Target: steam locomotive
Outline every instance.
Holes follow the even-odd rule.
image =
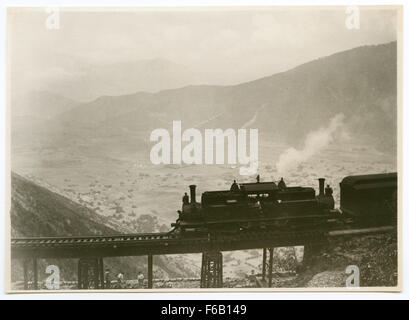
[[[183,198],[182,210],[178,210],[179,216],[176,222],[172,224],[175,230],[183,233],[196,232],[236,232],[246,230],[258,230],[262,229],[277,230],[292,230],[328,227],[334,223],[361,224],[389,224],[396,220],[397,204],[397,173],[359,176],[353,176],[345,177],[340,184],[341,194],[341,207],[336,210],[332,189],[328,184],[325,188],[325,178],[319,178],[319,192],[317,196],[313,187],[287,187],[283,179],[279,182],[260,182],[259,177],[255,183],[243,183],[237,184],[235,180],[229,190],[219,191],[207,191],[202,193],[201,202],[196,202],[196,185],[190,185],[190,199],[186,192]]]

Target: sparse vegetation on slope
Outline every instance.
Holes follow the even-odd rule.
[[[361,287],[379,286],[380,287],[385,286],[392,287],[397,285],[397,254],[398,256],[396,234],[379,234],[351,238],[346,241],[339,240],[331,242],[329,245],[317,251],[291,285],[295,287],[345,287],[347,277],[346,268],[351,265],[357,266],[359,269]]]
[[[12,172],[11,186],[12,194],[10,216],[11,214],[11,237],[80,236],[117,234],[119,232],[105,225],[107,219],[96,214],[91,210],[45,188],[37,185],[30,181]],[[121,270],[127,279],[134,279],[139,271],[146,272],[146,257],[122,257],[105,259],[105,266],[111,270],[113,277]],[[39,261],[39,281],[44,280],[48,275],[44,272],[47,265],[54,264],[60,267],[62,281],[75,281],[77,268],[76,259],[48,259]],[[155,257],[156,273],[162,277],[175,277],[183,275],[192,276],[193,272],[184,268],[180,263],[174,262],[168,257]],[[12,281],[22,280],[22,267],[19,261],[13,261],[12,274]]]

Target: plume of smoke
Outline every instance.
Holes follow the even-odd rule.
[[[280,156],[276,165],[277,171],[280,173],[286,173],[295,168],[300,164],[306,161],[310,158],[316,153],[324,148],[330,143],[334,140],[336,131],[342,124],[345,116],[341,113],[334,116],[327,127],[323,127],[315,131],[310,132],[305,139],[303,148],[300,151],[294,148],[290,148],[284,151]]]

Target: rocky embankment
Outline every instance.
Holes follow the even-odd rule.
[[[327,246],[317,249],[301,268],[301,270],[296,278],[290,283],[286,284],[293,287],[306,287],[310,288],[319,287],[346,287],[347,279],[352,273],[347,271],[348,266],[357,266],[359,271],[359,287],[373,287],[373,286],[386,287],[397,286],[398,264],[397,237],[396,234],[377,234],[350,238],[346,240],[338,240],[330,242]],[[355,267],[351,268],[357,270]]]

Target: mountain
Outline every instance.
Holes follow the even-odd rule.
[[[155,59],[150,59],[120,62],[112,64],[108,64],[98,67],[91,64],[85,64],[80,62],[76,63],[71,62],[65,67],[72,71],[75,76],[65,77],[62,75],[47,82],[47,90],[53,91],[72,98],[79,101],[90,101],[102,95],[112,95],[116,96],[129,94],[140,91],[153,92],[171,88],[176,88],[190,84],[198,84],[203,76],[183,65],[175,63],[166,59],[153,58]],[[63,61],[62,64],[68,64]]]
[[[11,109],[12,117],[30,117],[40,119],[48,119],[67,111],[78,105],[79,103],[73,100],[57,94],[47,91],[35,91],[24,94],[13,94],[11,103],[12,107]]]
[[[170,128],[173,120],[181,120],[184,128],[194,127],[201,128],[240,128],[251,120],[251,128],[258,128],[261,138],[294,143],[302,141],[307,133],[328,123],[334,115],[342,112],[345,116],[345,124],[356,137],[368,139],[382,149],[393,148],[396,142],[397,96],[397,53],[396,42],[386,44],[360,47],[315,60],[288,71],[250,82],[232,86],[191,86],[154,93],[141,92],[122,96],[103,96],[89,103],[78,106],[49,120],[48,127],[58,127],[57,131],[66,138],[74,136],[82,129],[81,137],[94,136],[131,135],[140,133],[146,143],[149,138],[150,131],[156,128]]]
[[[32,91],[32,92],[21,94],[14,93],[11,97],[11,109],[12,133],[17,140],[22,134],[31,135],[32,132],[36,130],[39,125],[41,127],[43,122],[76,107],[79,103],[73,100],[57,94],[47,91]]]
[[[286,143],[297,147],[303,142],[307,134],[318,128],[326,126],[335,115],[341,113],[345,116],[342,129],[349,133],[350,138],[389,154],[395,154],[397,142],[397,42],[385,44],[359,47],[318,59],[281,73],[249,82],[231,86],[216,86],[204,85],[190,86],[153,93],[143,92],[118,96],[102,96],[91,102],[77,105],[42,122],[40,126],[13,127],[13,148],[32,146],[51,150],[69,148],[69,153],[78,152],[91,156],[108,155],[128,156],[135,153],[147,159],[152,144],[149,140],[150,134],[156,127],[171,130],[172,120],[182,120],[182,128],[234,128],[249,127],[258,129],[260,141]]]

